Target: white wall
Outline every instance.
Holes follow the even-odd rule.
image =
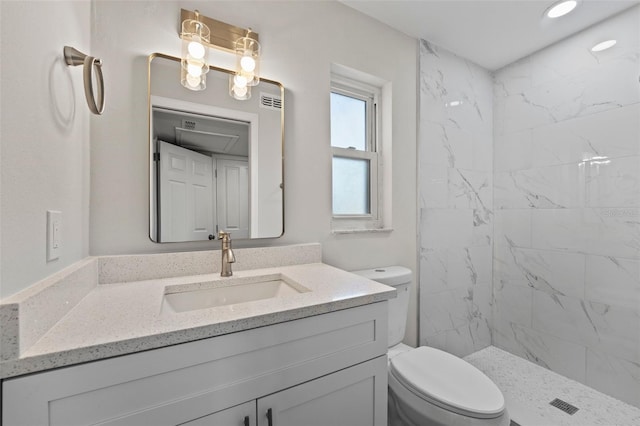
[[[259,33],[263,50],[262,75],[285,85],[285,236],[279,239],[248,243],[234,242],[235,246],[272,245],[306,242],[322,242],[324,262],[349,270],[394,264],[416,269],[416,72],[417,42],[337,2],[319,1],[289,2],[249,1],[243,2],[95,1],[93,16],[92,50],[104,60],[107,107],[104,115],[91,119],[91,205],[90,246],[92,255],[202,250],[218,247],[216,242],[155,245],[148,239],[147,104],[147,54],[159,52],[177,56],[181,53],[178,32],[180,8],[198,9],[202,14],[237,26],[250,27]],[[392,82],[393,98],[393,232],[386,234],[348,235],[334,236],[331,232],[331,162],[329,114],[330,65],[333,61]],[[415,295],[407,334],[409,343],[415,343],[416,333]]]
[[[84,98],[81,68],[69,68],[64,64],[63,47],[68,44],[90,55],[90,1],[4,1],[0,3],[1,76],[0,169],[1,176],[0,243],[1,250],[0,297],[6,297],[83,258],[88,255],[89,187],[89,112]],[[46,262],[46,213],[47,209],[63,211],[62,230],[63,253],[57,261]]]

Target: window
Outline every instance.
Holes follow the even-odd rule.
[[[371,85],[332,74],[330,102],[332,161],[332,205],[334,229],[373,229],[382,227],[380,208],[381,195],[380,186],[381,180],[378,137],[378,109],[380,89]]]

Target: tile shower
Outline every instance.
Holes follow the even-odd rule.
[[[640,408],[640,6],[614,17],[492,73],[424,40],[420,46],[420,118],[419,141],[420,217],[420,342],[464,356],[492,344]],[[615,36],[619,42],[615,48],[595,54],[589,50],[595,43]]]

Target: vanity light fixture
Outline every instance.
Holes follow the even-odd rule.
[[[213,47],[236,55],[236,71],[229,77],[229,95],[238,100],[248,100],[251,96],[251,87],[259,84],[260,54],[260,46],[258,34],[249,29],[237,27],[228,24],[199,14],[197,10],[193,12],[182,9],[181,14],[182,29],[179,36],[183,39],[181,82],[189,90],[203,90],[206,86],[206,74],[209,70],[208,57],[208,47]]]
[[[569,13],[575,9],[578,3],[577,0],[565,0],[558,2],[553,5],[547,9],[546,14],[549,18],[557,18],[565,15]]]
[[[613,39],[610,40],[604,41],[597,44],[591,48],[592,53],[593,52],[598,52],[603,51],[612,47],[617,43],[617,40]]]
[[[236,67],[235,75],[230,76],[229,82],[230,88],[230,95],[236,99],[241,100],[248,100],[251,96],[251,87],[259,84],[260,52],[260,45],[258,41],[251,36],[252,32],[249,27],[246,36],[239,38],[235,41]]]
[[[182,21],[182,26],[180,36],[182,40],[181,83],[185,88],[196,91],[204,90],[206,87],[206,74],[209,70],[208,57],[208,45],[210,41],[210,28],[200,20],[199,12],[196,9],[194,19],[186,19]]]

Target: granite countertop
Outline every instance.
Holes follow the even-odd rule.
[[[395,297],[395,289],[391,288],[322,263],[310,263],[236,271],[232,277],[223,278],[217,273],[167,278],[160,278],[121,283],[98,284],[33,344],[20,353],[18,358],[1,361],[0,378],[4,378],[172,345],[302,318],[381,301]],[[279,274],[311,291],[274,298],[183,312],[175,312],[163,306],[165,287],[169,286],[175,291],[221,286],[249,281],[254,277]]]

